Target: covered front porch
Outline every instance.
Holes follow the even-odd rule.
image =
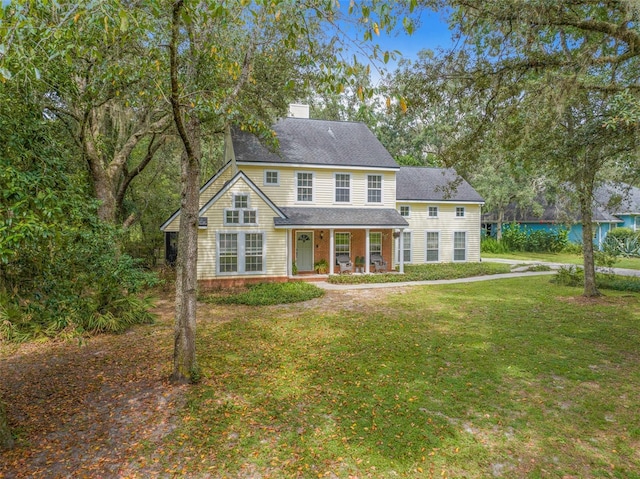
[[[288,230],[287,239],[287,269],[290,277],[296,274],[336,274],[341,272],[340,264],[347,259],[351,264],[350,272],[369,273],[380,270],[380,261],[390,271],[396,263],[394,253],[408,223],[397,211],[392,209],[346,208],[282,208],[288,218],[276,218],[276,228],[284,228]],[[404,262],[401,254],[397,262],[400,273],[404,272]],[[375,259],[379,265],[373,264]]]

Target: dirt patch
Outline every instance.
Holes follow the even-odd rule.
[[[554,298],[558,301],[566,303],[585,306],[594,305],[611,305],[621,303],[624,301],[620,298],[615,298],[609,297],[602,295],[603,296],[590,297],[582,296],[560,297]]]
[[[0,477],[118,477],[120,468],[141,444],[167,434],[172,428],[172,416],[186,389],[167,383],[172,354],[172,301],[159,301],[156,311],[160,317],[155,325],[137,327],[122,335],[92,338],[82,342],[32,344],[20,346],[14,354],[0,360],[0,395],[6,403],[10,425],[18,437],[17,445],[13,450],[0,453]]]

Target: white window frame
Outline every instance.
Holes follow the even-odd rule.
[[[335,260],[337,265],[337,256],[342,255],[347,255],[351,257],[351,232],[334,232],[334,247],[336,259]],[[339,247],[344,245],[338,242],[338,235],[347,235],[348,239],[348,251],[339,251]]]
[[[383,191],[383,174],[366,174],[366,204],[381,204],[384,202]],[[378,177],[380,180],[380,187],[378,188],[370,188],[369,180],[374,177]],[[370,201],[370,192],[379,190],[380,194],[380,201]]]
[[[441,254],[441,232],[438,230],[426,230],[425,233],[425,263],[436,263],[440,262]],[[428,255],[429,251],[433,251],[435,248],[429,248],[429,237],[428,239],[429,234],[437,234],[437,260],[429,260]]]
[[[398,244],[397,259],[399,264],[402,255],[404,259],[403,264],[412,263],[412,248],[413,244],[412,231],[408,230],[405,230],[397,242]],[[408,251],[404,246],[404,242],[408,239],[409,246]],[[407,259],[404,253],[407,251],[409,252],[409,258]]]
[[[369,253],[370,255],[374,254],[378,254],[382,255],[382,239],[383,241],[382,235],[383,237],[382,232],[370,232],[369,235]],[[379,249],[373,250],[374,245],[379,245]],[[376,238],[379,238],[379,241],[375,241],[373,240],[374,234]]]
[[[250,207],[250,195],[251,194],[242,192],[232,193],[232,208],[235,209],[241,210],[242,209],[249,209]],[[246,206],[237,206],[236,202],[239,197],[246,197]]]
[[[453,251],[452,262],[466,262],[468,257],[468,231],[453,231],[452,243]],[[460,250],[460,248],[456,248],[456,234],[460,234],[460,233],[464,234],[465,243],[464,248],[464,255],[465,253],[464,259],[456,259],[456,250]]]
[[[399,210],[400,215],[404,217],[411,217],[411,206],[409,205],[400,205]],[[403,214],[403,208],[407,210],[407,214]]]
[[[295,192],[296,203],[301,203],[306,204],[313,203],[315,199],[315,173],[306,171],[295,172],[295,183],[296,187]],[[303,200],[299,199],[300,188],[311,188],[311,200]],[[300,175],[310,175],[311,182],[311,186],[299,186]]]
[[[256,225],[258,224],[258,212],[256,208],[251,208],[251,198],[249,193],[237,192],[239,193],[233,193],[232,198],[232,208],[225,208],[223,211],[223,224],[226,226],[233,226]],[[247,196],[247,202],[246,200],[247,207],[245,208],[236,206],[236,198],[241,196]],[[255,222],[245,222],[245,212],[255,212]],[[238,222],[229,222],[227,215],[230,212],[237,212],[238,218]]]
[[[339,204],[351,204],[352,192],[352,177],[351,173],[334,173],[334,203]],[[345,176],[348,178],[348,188],[343,186],[338,187],[338,175]],[[348,200],[338,200],[337,196],[339,188],[342,191],[347,191],[348,195]]]
[[[239,266],[239,232],[221,232],[216,233],[216,268],[217,274],[222,275],[229,275],[238,274]],[[235,255],[229,255],[236,258],[235,267],[235,271],[221,271],[221,237],[224,235],[231,235],[235,236],[236,245],[235,248]],[[224,256],[227,257],[226,253]]]
[[[456,206],[455,209],[455,217],[458,218],[465,218],[466,216],[466,208],[463,206]],[[460,210],[462,213],[460,216],[458,213]]]
[[[243,275],[266,274],[266,233],[263,231],[239,231],[219,231],[216,235],[216,273],[221,276],[236,275]],[[246,271],[246,241],[247,235],[255,235],[262,235],[262,250],[261,254],[262,260],[262,270],[258,271]],[[220,243],[222,235],[236,235],[236,271],[221,271],[220,254]]]
[[[242,264],[244,268],[244,274],[264,274],[266,269],[265,244],[266,235],[262,232],[246,231],[248,232],[243,232],[244,239],[243,244],[244,249],[243,254],[243,259]],[[247,259],[249,258],[247,244],[246,245],[248,235],[255,235],[261,237],[261,247],[259,251],[259,255],[254,252],[250,257],[259,257],[261,260],[261,266],[262,266],[260,270],[255,270],[247,271]]]
[[[279,186],[280,184],[279,179],[280,181],[280,172],[277,170],[265,170],[264,174],[263,183],[264,186]],[[273,174],[274,172],[276,176],[276,180],[275,182],[271,182],[267,181],[268,177],[269,174]]]
[[[427,217],[430,218],[438,218],[439,216],[439,207],[437,206],[428,206],[427,209]],[[431,215],[431,210],[432,208],[435,209],[435,215]]]
[[[634,231],[640,231],[640,216],[635,216],[634,221]]]

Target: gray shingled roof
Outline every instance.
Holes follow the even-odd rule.
[[[600,223],[619,223],[623,222],[616,215],[640,213],[640,189],[624,183],[607,183],[596,188],[594,192],[594,204],[592,209],[593,221]],[[505,210],[504,223],[512,221],[534,223],[538,222],[567,224],[581,222],[581,217],[577,203],[570,196],[559,193],[554,199],[547,199],[545,194],[541,194],[535,199],[542,211],[535,212],[533,207],[521,208],[514,204],[510,204]],[[497,216],[494,211],[483,215],[483,222],[497,222]],[[568,186],[567,190],[573,189]]]
[[[281,207],[280,209],[288,218],[274,218],[274,226],[312,226],[317,227],[321,226],[350,227],[371,227],[400,228],[407,227],[409,223],[394,209],[354,208],[327,208],[305,207]]]
[[[484,202],[483,198],[461,177],[452,169],[417,167],[401,167],[396,176],[396,201],[453,201],[476,202]]]
[[[581,215],[576,201],[569,196],[561,192],[549,199],[547,194],[539,194],[536,199],[537,206],[520,207],[515,204],[508,205],[505,209],[503,222],[545,223],[568,224],[581,222]],[[604,190],[596,189],[596,200],[592,209],[592,217],[594,222],[601,223],[617,223],[622,222],[606,206],[610,195]],[[491,223],[497,221],[497,212],[489,212],[483,216],[483,222]]]
[[[257,162],[354,167],[381,168],[398,168],[397,164],[385,148],[377,139],[365,124],[361,123],[293,118],[285,118],[279,120],[273,127],[279,141],[279,150],[274,152],[263,146],[255,135],[236,129],[232,131],[233,147],[237,162]]]
[[[596,203],[601,207],[616,215],[625,214],[640,214],[640,188],[635,187],[624,183],[608,183],[597,188],[594,194]]]

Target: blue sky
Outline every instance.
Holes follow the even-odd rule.
[[[451,44],[451,32],[442,13],[429,11],[423,11],[420,15],[420,24],[414,33],[410,36],[402,31],[395,35],[388,35],[382,32],[379,38],[380,43],[383,48],[394,50],[399,50],[405,58],[415,59],[419,51],[425,49],[435,50],[439,47],[448,48]]]

